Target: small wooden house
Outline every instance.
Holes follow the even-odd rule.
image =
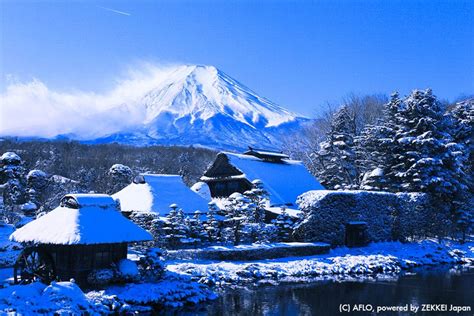
[[[52,279],[67,280],[73,278],[80,284],[87,284],[87,277],[93,270],[98,269],[109,268],[112,264],[127,258],[127,245],[131,242],[147,241],[152,239],[150,234],[123,216],[117,207],[117,203],[111,196],[102,194],[70,194],[63,197],[60,206],[47,214],[27,224],[13,233],[9,239],[28,246],[19,259],[19,267],[21,271],[15,274],[15,279],[19,282],[23,279],[29,277],[28,273],[34,273],[31,266],[23,267],[22,261],[42,262],[43,271],[47,266],[49,270],[44,276]]]
[[[218,154],[214,162],[200,180],[208,184],[212,197],[227,197],[236,192],[242,193],[250,189],[253,181],[258,179],[262,181],[264,187],[269,194],[270,203],[270,207],[285,205],[291,207],[296,205],[296,200],[299,195],[310,190],[323,190],[324,188],[315,177],[310,174],[301,161],[292,160],[286,155],[280,152],[274,152],[266,150],[258,150],[250,147],[244,154],[239,154],[227,152],[222,152]]]

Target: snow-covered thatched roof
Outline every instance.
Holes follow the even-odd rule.
[[[123,216],[117,208],[117,204],[111,196],[103,194],[68,194],[62,200],[60,206],[47,214],[29,223],[17,230],[10,236],[10,240],[18,242],[31,242],[39,244],[59,244],[63,245],[96,244],[146,241],[152,239],[151,235],[147,232]]]
[[[301,161],[286,159],[282,159],[281,163],[269,162],[250,155],[230,153],[231,152],[224,152],[228,159],[230,164],[239,170],[247,180],[252,181],[258,179],[262,181],[264,187],[268,192],[270,196],[270,201],[271,205],[295,205],[297,197],[303,193],[312,190],[325,190],[315,177],[310,174]]]
[[[122,211],[130,211],[153,212],[165,215],[169,213],[171,204],[176,204],[186,213],[192,213],[197,210],[203,211],[207,211],[208,201],[186,186],[179,175],[147,174],[143,174],[140,181],[135,181],[120,191],[114,194],[113,197],[120,200],[121,207]]]

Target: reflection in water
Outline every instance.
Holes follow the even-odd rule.
[[[356,282],[319,282],[295,285],[263,286],[250,289],[227,290],[215,301],[207,306],[205,310],[196,313],[202,315],[249,315],[253,316],[264,315],[339,315],[339,303],[358,304],[386,305],[390,306],[397,305],[413,304],[420,305],[425,303],[436,304],[470,305],[474,311],[474,269],[460,271],[444,267],[433,270],[423,271],[403,275],[394,280],[380,279],[376,281]],[[435,315],[439,313],[424,313],[420,311],[416,315]],[[366,315],[370,313],[359,313],[359,315]],[[468,315],[474,315],[471,311]],[[387,316],[390,313],[382,313]],[[451,313],[443,313],[444,316]]]

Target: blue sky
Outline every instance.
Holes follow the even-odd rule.
[[[414,88],[431,87],[440,98],[454,99],[461,94],[474,94],[474,1],[277,1],[110,1],[0,1],[1,44],[0,49],[1,92],[12,82],[27,82],[37,78],[53,91],[83,91],[99,93],[113,87],[115,80],[135,65],[145,61],[160,64],[181,63],[214,65],[267,98],[290,109],[306,115],[315,115],[326,101],[333,102],[350,93],[389,93],[395,89],[405,94]]]

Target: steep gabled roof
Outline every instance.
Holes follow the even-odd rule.
[[[17,230],[10,236],[10,240],[18,242],[30,242],[38,244],[55,244],[68,245],[113,243],[145,241],[153,239],[150,234],[123,216],[117,208],[116,203],[109,195],[99,194],[72,194],[64,196],[60,206],[47,214],[29,223]]]
[[[112,196],[119,199],[122,211],[131,211],[154,212],[164,215],[169,213],[171,204],[176,204],[186,213],[192,213],[197,210],[203,211],[207,211],[208,203],[206,200],[186,186],[179,175],[147,174],[143,174],[141,181],[135,181]]]
[[[226,155],[229,165],[241,172],[246,179],[250,181],[259,179],[263,182],[264,188],[269,192],[271,205],[294,205],[298,196],[305,192],[312,190],[323,190],[324,188],[309,172],[305,167],[301,161],[286,159],[282,159],[280,163],[269,162],[250,155],[230,153],[231,152],[222,152],[218,156]],[[213,179],[210,171],[202,179],[204,181]]]

